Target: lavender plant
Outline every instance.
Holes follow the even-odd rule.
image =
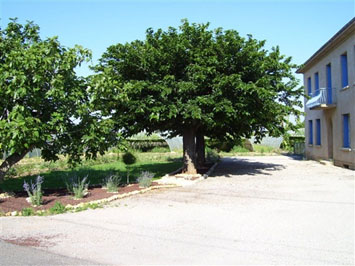
[[[144,188],[150,187],[152,182],[152,178],[154,177],[154,173],[152,173],[148,171],[143,171],[138,178],[138,182],[140,187],[146,187]]]
[[[108,192],[116,192],[118,191],[118,187],[121,181],[121,177],[117,175],[111,175],[105,179],[105,181],[104,185],[106,188]]]
[[[39,176],[38,175],[34,184],[32,181],[32,179],[28,184],[25,180],[23,186],[24,189],[27,193],[30,199],[31,204],[37,206],[41,205],[42,201],[42,197],[43,195],[41,186],[43,182],[43,177]]]
[[[82,179],[81,179],[78,177],[71,178],[69,182],[65,181],[67,189],[69,193],[73,194],[75,199],[80,199],[87,195],[88,191],[89,182],[87,182],[87,180],[88,176],[86,176]]]

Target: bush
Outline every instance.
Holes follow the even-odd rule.
[[[65,212],[66,210],[65,206],[61,203],[57,201],[58,202],[55,202],[54,206],[49,209],[49,213],[52,214],[60,214]]]
[[[65,181],[66,186],[69,193],[73,194],[75,199],[79,199],[84,197],[88,192],[88,190],[89,182],[86,182],[88,176],[85,176],[81,181],[79,177],[77,178],[71,178],[69,182]]]
[[[126,152],[122,157],[122,161],[127,165],[127,184],[131,183],[130,182],[130,168],[128,166],[135,163],[137,159],[136,159],[135,155],[130,152]]]
[[[130,165],[135,163],[136,161],[137,160],[135,155],[130,152],[125,152],[127,153],[124,153],[122,157],[122,161],[127,165]]]
[[[229,152],[233,147],[235,144],[239,144],[234,141],[230,140],[223,140],[211,139],[207,139],[206,141],[206,145],[210,148],[219,151]]]
[[[118,190],[118,188],[121,182],[121,177],[117,175],[110,175],[110,176],[106,178],[104,183],[104,187],[106,187],[107,191],[110,192],[117,192]]]
[[[32,180],[30,184],[25,181],[24,182],[23,187],[24,189],[27,193],[30,199],[31,204],[35,206],[37,206],[41,205],[42,201],[42,191],[41,186],[43,182],[43,177],[39,176],[37,176],[36,181],[35,183],[32,183]]]
[[[152,182],[152,178],[154,177],[154,173],[152,173],[148,171],[143,171],[142,173],[141,171],[141,175],[138,178],[138,182],[140,187],[146,187],[144,188],[150,187]]]
[[[22,211],[22,215],[25,216],[31,216],[35,214],[34,209],[30,208],[23,208]]]
[[[128,145],[131,149],[138,150],[144,152],[152,151],[153,149],[158,148],[164,148],[164,153],[167,149],[167,151],[170,151],[169,147],[167,143],[164,139],[149,139],[149,136],[148,139],[127,139]]]

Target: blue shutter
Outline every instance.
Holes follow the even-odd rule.
[[[343,147],[346,148],[350,148],[350,133],[349,118],[349,114],[344,114],[343,117]]]
[[[308,123],[309,125],[309,144],[313,144],[313,121],[311,120],[310,119]]]
[[[319,73],[317,73],[319,72],[315,73],[315,95],[318,95],[320,93],[319,88]]]
[[[327,87],[327,104],[332,104],[332,86],[331,69],[331,64],[328,64],[326,67],[326,71]]]
[[[308,81],[308,87],[307,85],[308,89],[308,96],[311,96],[312,94],[312,90],[311,79],[309,76]]]
[[[321,126],[320,119],[317,119],[316,122],[316,145],[321,145]]]
[[[342,83],[342,88],[346,87],[347,85],[348,87],[348,73],[347,58],[347,54],[343,54],[342,56],[341,54],[341,67]]]

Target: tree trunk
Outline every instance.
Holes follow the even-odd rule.
[[[15,153],[6,158],[4,162],[0,165],[0,181],[2,181],[4,179],[5,175],[14,164],[15,164],[25,157],[25,155],[32,149],[27,149],[29,150],[26,150],[21,153]]]
[[[205,141],[203,133],[200,131],[198,131],[196,135],[196,159],[197,167],[203,167],[205,164]]]
[[[183,169],[183,173],[190,174],[197,174],[196,165],[196,156],[195,141],[196,129],[192,127],[190,128],[184,129],[183,136],[183,163],[184,161]]]

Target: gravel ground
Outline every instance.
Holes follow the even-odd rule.
[[[261,264],[354,265],[354,186],[355,172],[332,166],[325,166],[313,161],[300,161],[284,156],[224,158],[217,167],[212,177],[189,186],[152,192],[118,201],[103,209],[46,217],[0,217],[0,238],[8,242],[25,245],[21,246],[0,242],[0,250],[7,250],[0,257],[0,264],[5,265],[10,261],[14,264],[22,264],[23,260],[22,254],[34,249],[44,256],[43,266],[49,262],[45,260],[48,254],[54,254],[50,264],[70,264],[69,259],[75,260],[75,264]],[[40,264],[41,255],[28,256],[27,264]],[[35,240],[36,247],[26,246],[26,239]]]

